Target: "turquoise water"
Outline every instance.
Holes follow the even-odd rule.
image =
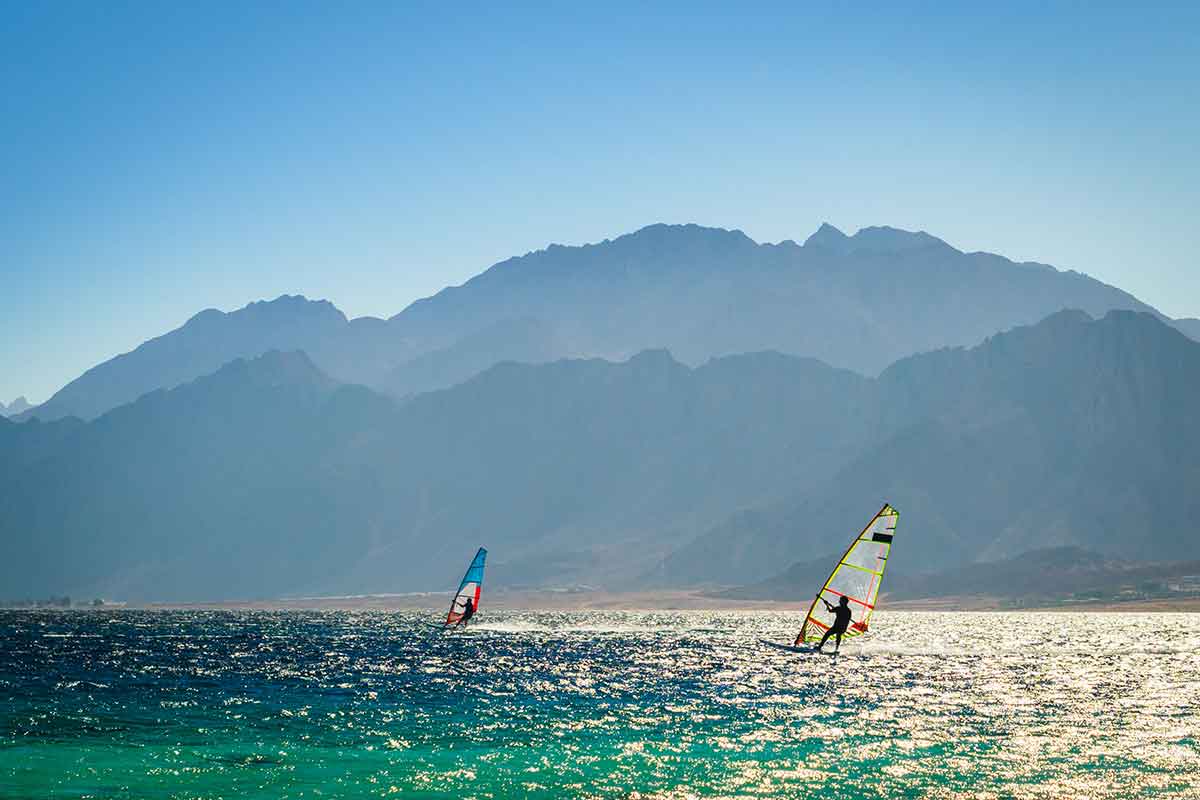
[[[880,612],[867,638],[845,646],[839,657],[796,656],[760,647],[758,638],[787,639],[799,624],[799,615],[713,612],[496,613],[483,611],[477,628],[464,635],[442,635],[419,613],[0,612],[0,797],[178,798],[423,797],[433,798],[564,797],[873,797],[1077,798],[1200,797],[1200,615]]]

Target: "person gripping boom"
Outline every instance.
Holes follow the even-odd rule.
[[[838,606],[832,605],[822,597],[819,597],[827,610],[835,615],[834,622],[826,631],[817,647],[814,652],[821,652],[824,645],[831,636],[835,636],[835,654],[840,648],[840,644],[843,636],[852,622],[849,598],[844,595],[840,597]],[[801,635],[798,634],[793,645],[799,647],[801,643]]]
[[[472,599],[468,597],[465,599],[465,603],[462,614],[459,620],[455,623],[455,627],[461,626],[466,627],[467,623],[475,612],[475,607]]]

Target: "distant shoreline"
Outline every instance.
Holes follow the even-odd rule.
[[[803,612],[803,603],[795,600],[765,601],[719,598],[697,591],[674,590],[647,592],[562,591],[500,591],[487,594],[482,607],[488,610],[517,611],[573,611],[577,610],[652,611],[721,610],[728,611],[774,611],[785,615]],[[441,610],[448,603],[449,593],[411,593],[343,596],[283,598],[269,600],[131,603],[79,608],[74,610],[242,610],[285,611],[360,610],[364,611]],[[1013,599],[974,596],[901,600],[891,601],[884,598],[878,607],[882,610],[913,611],[993,611],[1074,612],[1200,612],[1200,597],[1171,599],[1047,603],[1041,600],[1029,605],[1018,605]]]

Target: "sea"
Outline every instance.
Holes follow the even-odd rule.
[[[789,642],[801,622],[799,614],[757,612],[494,612],[485,606],[468,632],[446,634],[426,612],[0,611],[0,798],[1047,798],[1200,798],[1200,614],[879,612],[868,635],[844,644],[838,656],[798,655],[765,647],[759,640]]]

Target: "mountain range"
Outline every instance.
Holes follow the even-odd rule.
[[[467,282],[415,303],[390,319],[349,319],[330,303],[290,295],[228,313],[212,310],[84,373],[43,404],[0,421],[0,581],[13,596],[57,593],[182,600],[442,588],[480,542],[493,549],[492,578],[510,586],[779,586],[839,550],[858,523],[886,498],[904,512],[896,574],[945,575],[977,563],[1001,564],[1049,548],[1081,548],[1127,564],[1200,558],[1200,542],[1174,533],[1197,509],[1200,433],[1193,409],[1200,381],[1200,319],[1171,320],[1129,294],[1078,273],[956,249],[930,235],[877,226],[849,236],[826,224],[803,243],[757,244],[740,232],[694,226],[655,225],[593,246],[549,248],[499,263]]]
[[[169,389],[157,389],[90,420],[0,421],[0,583],[13,598],[57,593],[174,600],[444,589],[479,543],[491,548],[494,586],[602,585],[616,588],[752,584],[837,550],[884,499],[903,510],[893,568],[908,574],[936,572],[1052,546],[1077,546],[1127,560],[1198,559],[1200,541],[1177,531],[1200,511],[1200,423],[1193,411],[1200,388],[1200,345],[1149,312],[1113,311],[1098,319],[1076,310],[994,335],[972,348],[946,348],[901,359],[871,378],[809,358],[768,352],[731,355],[688,366],[663,349],[644,351],[627,360],[575,359],[539,364],[499,363],[447,389],[391,395],[332,379],[304,352],[277,352],[229,362],[211,374]]]
[[[684,363],[695,366],[712,357],[765,350],[810,357],[869,376],[905,356],[946,346],[975,344],[987,336],[1070,307],[1098,317],[1115,308],[1149,312],[1200,340],[1200,320],[1169,320],[1130,294],[1082,274],[1035,263],[1016,263],[991,253],[965,253],[928,234],[871,226],[849,237],[826,223],[803,243],[758,244],[739,231],[660,223],[602,243],[573,247],[557,245],[498,263],[465,283],[416,302],[389,319],[349,319],[329,302],[288,295],[227,313],[211,309],[198,313],[181,327],[88,370],[41,405],[16,416],[20,419],[94,418],[156,389],[170,388],[208,374],[236,358],[253,358],[271,350],[304,350],[321,370],[338,381],[365,385],[397,397],[452,386],[503,360],[543,363],[562,358],[601,357],[620,361],[647,348],[665,348]]]

